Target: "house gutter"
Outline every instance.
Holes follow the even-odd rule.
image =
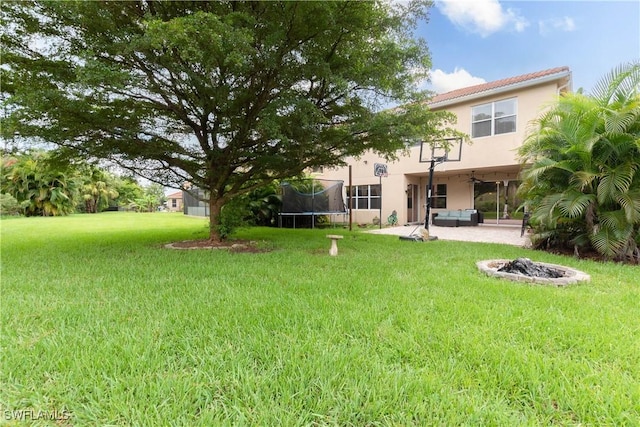
[[[569,82],[567,85],[563,85],[562,88],[568,85],[571,85],[571,71],[565,71],[563,72],[549,75],[521,82],[499,87],[471,94],[434,103],[429,103],[427,104],[430,109],[436,109],[473,100],[516,90],[541,84],[557,80],[565,77],[569,77]]]
[[[562,92],[563,89],[568,88],[569,92],[573,92],[572,79],[571,71],[569,71],[569,78],[567,82],[567,83],[561,86],[557,89],[557,95],[560,96]]]

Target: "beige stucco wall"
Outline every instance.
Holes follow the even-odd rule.
[[[550,82],[541,85],[479,98],[442,108],[455,114],[458,118],[457,129],[471,135],[471,106],[512,98],[517,99],[517,113],[516,132],[473,139],[470,145],[463,143],[461,161],[443,163],[435,166],[433,184],[447,184],[447,209],[464,209],[471,208],[473,204],[473,185],[468,182],[473,170],[475,177],[487,182],[500,182],[502,188],[504,180],[516,180],[521,169],[517,155],[517,149],[522,145],[532,120],[539,116],[541,112],[557,99],[558,86],[563,82]],[[349,158],[345,160],[352,168],[352,185],[379,184],[379,178],[374,176],[374,163],[387,163],[389,176],[382,178],[382,217],[384,222],[393,210],[397,211],[400,225],[406,223],[410,214],[407,207],[407,184],[415,184],[419,186],[418,200],[414,201],[419,207],[418,218],[424,222],[426,210],[426,188],[428,184],[429,163],[420,163],[419,147],[412,147],[408,155],[402,155],[397,161],[389,162],[372,153],[365,154],[360,158]],[[348,166],[339,168],[325,168],[322,174],[314,174],[318,178],[343,180],[345,188],[349,185]],[[374,218],[380,215],[379,210],[353,210],[353,223],[371,223]]]
[[[177,198],[168,198],[167,203],[166,201],[167,210],[171,212],[181,212],[183,209],[183,198],[179,198],[175,197]],[[173,205],[173,200],[177,201],[176,202],[176,206],[174,208]]]

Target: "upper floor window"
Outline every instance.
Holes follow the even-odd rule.
[[[516,131],[517,103],[515,98],[493,102],[472,107],[472,137],[481,137],[508,133]]]

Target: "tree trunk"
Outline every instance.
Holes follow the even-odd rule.
[[[210,231],[209,238],[212,242],[221,242],[222,240],[220,229],[221,224],[220,219],[221,209],[223,205],[223,201],[220,199],[214,198],[210,196],[209,201],[209,227]]]
[[[90,200],[85,200],[85,212],[87,213],[91,213],[91,205]]]

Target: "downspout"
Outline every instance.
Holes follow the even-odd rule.
[[[557,88],[557,96],[559,97],[564,89],[568,88],[569,93],[570,92],[573,92],[572,85],[572,72],[569,72],[568,80],[566,84],[562,85]]]

